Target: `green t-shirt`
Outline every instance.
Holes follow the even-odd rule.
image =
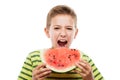
[[[42,64],[40,57],[40,53],[44,51],[41,50],[36,50],[38,51],[31,52],[27,57],[24,63],[21,71],[18,77],[18,80],[32,80],[32,70],[37,66],[41,64]],[[63,73],[58,73],[52,72],[49,77],[48,77],[44,80],[82,80],[82,77],[80,76],[81,75],[74,72],[70,71],[69,72]],[[98,70],[94,63],[93,63],[92,59],[90,59],[87,55],[80,51],[80,52],[82,55],[82,59],[86,60],[91,66],[93,71],[94,79],[97,80],[104,80],[103,76],[101,74]]]

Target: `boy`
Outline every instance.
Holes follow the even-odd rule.
[[[18,78],[18,80],[104,80],[101,74],[98,70],[95,65],[92,61],[88,56],[81,52],[82,54],[82,60],[79,61],[76,65],[77,68],[69,72],[62,74],[53,72],[49,69],[45,67],[47,66],[41,62],[40,57],[41,50],[37,51],[35,51],[29,54],[22,68],[22,70]],[[67,6],[63,5],[60,5],[53,7],[49,12],[47,16],[47,21],[46,28],[44,30],[47,36],[47,37],[51,39],[52,47],[50,48],[55,48],[64,47],[69,48],[73,40],[76,36],[78,32],[77,25],[77,17],[75,13],[72,9]]]

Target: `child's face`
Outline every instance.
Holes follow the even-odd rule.
[[[53,49],[54,48],[63,47],[67,47],[68,49],[71,44],[73,40],[76,36],[78,31],[79,30],[75,28],[75,20],[69,15],[65,15],[61,14],[63,15],[57,15],[51,19],[51,24],[49,28],[50,29],[45,28],[45,31],[49,39],[50,37],[51,39]]]

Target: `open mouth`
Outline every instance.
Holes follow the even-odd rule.
[[[65,47],[65,45],[66,45],[68,41],[66,40],[58,40],[57,42],[60,47]]]

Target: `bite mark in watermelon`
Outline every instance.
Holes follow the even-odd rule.
[[[47,67],[56,72],[60,72],[61,73],[69,71],[75,68],[75,66],[76,68],[75,63],[79,61],[81,56],[79,51],[75,49],[61,48],[56,48],[54,49],[49,49],[45,51],[40,54],[42,62],[46,64],[46,68]]]

